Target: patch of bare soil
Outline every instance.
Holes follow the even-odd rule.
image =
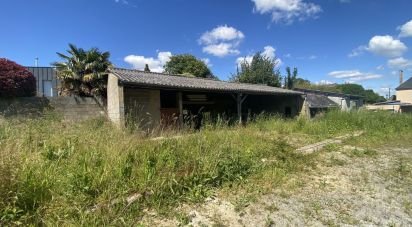
[[[301,181],[302,186],[297,189],[288,191],[282,190],[266,195],[261,196],[240,209],[233,199],[227,200],[220,198],[208,198],[205,203],[198,206],[185,206],[179,210],[184,214],[184,219],[164,220],[156,223],[166,226],[182,225],[203,226],[335,226],[412,226],[412,149],[388,148],[377,150],[371,150],[348,146],[341,146],[329,151],[323,151],[320,156],[319,166],[314,171],[300,175],[292,180]]]

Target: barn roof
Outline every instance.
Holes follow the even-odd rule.
[[[412,89],[412,77],[410,78],[404,82],[399,86],[395,89],[398,90],[408,90]]]
[[[360,99],[365,98],[362,96],[350,94],[339,93],[335,92],[331,92],[316,90],[307,89],[299,88],[294,88],[295,91],[299,91],[304,93],[307,94],[315,94],[327,96],[340,97],[347,97],[353,99]]]
[[[324,95],[310,94],[310,93],[306,95],[306,100],[310,108],[329,108],[338,107],[338,105],[334,102]]]
[[[259,94],[272,94],[295,95],[301,95],[301,92],[263,85],[240,83],[221,81],[213,79],[198,78],[160,73],[149,72],[145,72],[137,70],[133,70],[114,68],[109,71],[118,78],[120,83],[125,85],[152,88],[157,88],[172,89],[185,90],[208,91],[227,92]]]

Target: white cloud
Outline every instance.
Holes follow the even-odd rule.
[[[222,43],[218,44],[213,44],[203,47],[203,52],[219,57],[223,57],[229,55],[237,55],[241,52],[239,50],[235,49],[235,48],[232,44],[228,43]]]
[[[278,67],[279,66],[283,63],[282,62],[281,59],[277,58],[276,55],[276,49],[273,47],[269,45],[267,47],[266,45],[261,53],[262,55],[271,59],[275,59]],[[245,61],[249,63],[251,63],[253,59],[253,55],[248,55],[244,57],[241,57],[237,58],[236,63],[238,65],[241,63]]]
[[[276,53],[276,49],[274,47],[270,46],[265,46],[264,48],[264,52],[263,50],[262,55],[263,55],[269,58],[274,59],[276,56],[275,51]]]
[[[251,63],[253,59],[253,55],[249,55],[245,57],[240,57],[236,59],[236,64],[239,65],[245,61],[249,63],[249,64]]]
[[[303,0],[251,0],[254,2],[255,6],[254,10],[261,14],[271,14],[272,21],[276,23],[280,23],[285,22],[283,23],[289,24],[293,23],[295,19],[302,21],[307,19],[316,17],[322,10],[320,6],[313,3],[307,2]]]
[[[157,58],[149,57],[134,55],[129,55],[124,58],[124,61],[130,64],[131,64],[134,69],[143,70],[146,64],[148,64],[151,71],[154,72],[163,72],[163,66],[169,61],[172,54],[171,52],[158,52],[158,54]]]
[[[388,60],[388,66],[392,68],[401,69],[403,69],[412,68],[412,60],[406,59],[402,57],[398,57],[400,58],[396,58]]]
[[[410,21],[406,23],[398,28],[400,31],[399,37],[412,37],[412,20],[410,20]]]
[[[121,3],[127,5],[130,3],[126,0],[115,0],[116,3]]]
[[[229,55],[237,55],[241,52],[237,48],[241,42],[245,37],[243,33],[235,28],[226,25],[222,25],[224,26],[219,26],[210,31],[205,32],[199,39],[199,44],[204,45],[203,52],[210,54],[215,56],[222,57]]]
[[[350,0],[339,0],[340,3],[350,3],[352,1]]]
[[[384,70],[386,68],[382,65],[380,65],[375,68],[378,70]]]
[[[317,59],[317,56],[316,55],[312,55],[308,57],[309,60],[313,60]]]
[[[359,70],[345,70],[343,71],[333,71],[328,74],[328,75],[337,79],[342,79],[346,82],[353,83],[366,80],[381,78],[383,76],[379,74],[367,73],[360,72]]]
[[[402,54],[408,50],[407,46],[399,40],[394,39],[392,36],[386,35],[384,36],[376,36],[372,37],[367,48],[367,50],[377,55],[379,55],[387,57],[398,57],[402,55]]]
[[[404,52],[405,52],[409,49],[408,48],[404,43],[399,40],[395,39],[392,36],[386,35],[382,36],[375,36],[371,38],[367,46],[362,45],[352,50],[352,52],[347,56],[350,57],[355,57],[360,55],[367,51],[380,56],[389,57],[397,57],[402,56]]]
[[[201,37],[199,41],[200,41],[201,44],[206,44],[206,45],[210,44],[214,44],[218,43],[222,41],[226,42],[229,41],[239,41],[243,39],[244,38],[244,34],[240,31],[232,27],[230,27],[226,25],[222,26],[219,26],[210,31],[205,32]]]
[[[366,46],[360,46],[356,48],[352,50],[352,51],[349,55],[348,53],[348,57],[356,57],[361,55],[361,53],[362,55],[364,51],[368,49],[367,48]]]
[[[203,61],[208,67],[212,67],[213,65],[213,63],[212,65],[209,58],[202,58],[201,61]]]

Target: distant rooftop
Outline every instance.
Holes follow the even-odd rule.
[[[136,70],[131,70],[118,68],[114,68],[109,71],[118,78],[121,84],[135,86],[139,86],[151,88],[158,88],[175,89],[186,90],[207,91],[228,92],[232,92],[250,94],[268,94],[291,95],[303,95],[301,92],[263,85],[229,82],[212,79],[208,79],[192,77],[187,77],[179,75],[174,75],[161,73],[147,72]]]
[[[311,94],[307,94],[306,99],[307,102],[310,108],[330,108],[339,107],[337,104],[324,95]]]
[[[412,77],[410,78],[404,82],[399,86],[395,89],[398,90],[408,90],[412,89]]]
[[[335,92],[331,92],[316,90],[306,89],[298,88],[294,88],[295,91],[299,91],[304,93],[307,94],[307,93],[323,95],[330,96],[343,97],[347,97],[357,99],[365,98],[362,96],[350,94],[339,93]]]

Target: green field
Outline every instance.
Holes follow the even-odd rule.
[[[332,112],[311,120],[301,119],[284,119],[277,117],[263,117],[245,126],[227,126],[223,124],[209,124],[200,132],[185,131],[180,133],[180,137],[154,140],[129,130],[119,129],[102,119],[98,119],[75,123],[62,122],[58,116],[51,114],[41,119],[9,119],[0,121],[0,225],[27,224],[40,225],[137,225],[148,210],[153,210],[162,215],[170,215],[178,203],[199,203],[216,191],[249,185],[259,190],[265,191],[283,187],[283,182],[292,174],[304,174],[305,170],[313,167],[316,163],[317,154],[304,155],[294,152],[296,148],[326,139],[361,130],[365,132],[362,136],[348,139],[348,143],[372,149],[379,146],[412,146],[412,115],[402,115],[379,112],[361,112]],[[168,132],[169,136],[178,132]],[[133,203],[126,200],[134,198]]]

